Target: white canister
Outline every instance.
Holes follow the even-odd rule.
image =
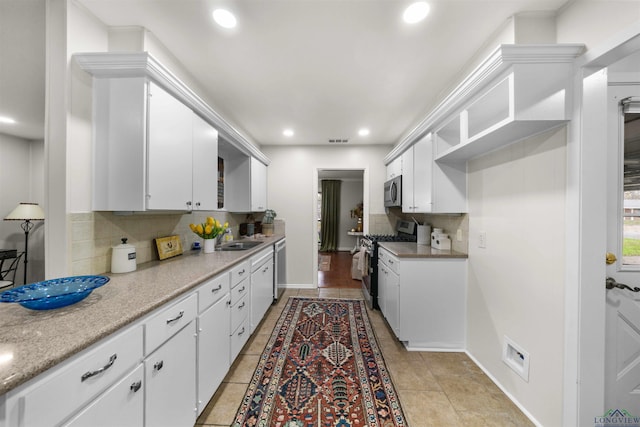
[[[433,228],[433,230],[431,234],[431,241],[432,247],[434,244],[436,239],[442,234],[443,234],[443,229],[441,228]]]
[[[430,235],[431,229],[430,225],[418,225],[417,228],[417,244],[420,245],[424,245],[428,246],[431,244]]]
[[[136,270],[136,250],[133,245],[127,244],[127,238],[121,238],[122,244],[112,247],[111,272],[114,273],[124,273],[134,271]]]

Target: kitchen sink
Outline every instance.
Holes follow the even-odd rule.
[[[265,242],[261,241],[249,241],[245,242],[234,242],[225,244],[219,247],[219,251],[238,251],[247,250],[255,247]]]

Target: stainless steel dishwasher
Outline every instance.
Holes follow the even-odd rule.
[[[273,294],[274,302],[279,298],[279,292],[283,291],[284,287],[285,287],[287,282],[286,275],[286,239],[283,238],[275,244],[275,254],[274,261],[275,269],[274,267]]]

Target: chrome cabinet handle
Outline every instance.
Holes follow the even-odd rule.
[[[267,267],[266,267],[261,271],[264,273],[268,271],[269,269],[268,265]]]
[[[171,319],[167,319],[166,323],[169,324],[178,320],[182,318],[184,314],[184,310],[181,310],[179,314],[175,317]]]
[[[109,359],[109,360],[105,366],[94,371],[89,371],[82,375],[81,378],[81,382],[83,382],[87,379],[103,372],[110,368],[114,363],[117,358],[117,354],[113,354]]]
[[[245,289],[245,287],[244,284],[242,288],[237,291],[239,292],[243,292]]]
[[[246,302],[243,302],[242,304],[238,306],[238,309],[241,309],[245,306]]]
[[[244,326],[242,329],[238,334],[239,337],[241,335],[244,334],[245,330]]]
[[[160,361],[155,363],[153,367],[154,369],[154,370],[158,371],[162,369],[163,367],[163,360]]]
[[[130,389],[131,390],[135,393],[136,392],[141,388],[141,381],[138,381],[131,384]]]
[[[197,206],[199,208],[201,204],[200,202],[196,202],[195,206],[196,204],[196,208]]]
[[[213,289],[212,290],[213,293],[220,291],[222,289],[222,285],[220,284],[217,288]]]
[[[241,275],[245,273],[245,269],[243,269],[237,273],[239,274],[240,275]]]

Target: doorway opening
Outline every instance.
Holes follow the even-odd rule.
[[[357,276],[352,273],[353,256],[357,251],[360,237],[364,232],[364,228],[367,221],[364,207],[369,203],[365,199],[367,186],[365,182],[366,169],[350,169],[318,168],[317,173],[317,201],[314,211],[314,222],[317,235],[315,240],[314,251],[317,258],[315,279],[317,287],[330,288],[361,288],[361,282]],[[333,181],[339,184],[330,187],[325,184],[325,191],[333,187],[330,201],[325,194],[323,210],[323,181]]]

